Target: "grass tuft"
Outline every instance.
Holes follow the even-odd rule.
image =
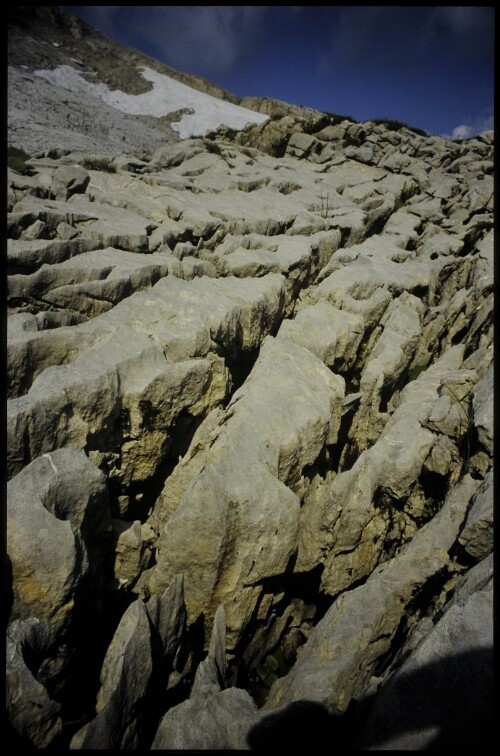
[[[428,136],[427,132],[419,128],[411,126],[407,123],[392,119],[388,118],[378,118],[374,119],[371,119],[374,124],[384,125],[387,129],[395,131],[399,131],[404,128],[409,130],[421,136],[426,137]]]
[[[12,146],[8,146],[7,153],[7,163],[8,167],[17,172],[22,173],[27,167],[25,162],[31,157],[22,150],[18,148]]]
[[[81,162],[82,167],[88,170],[94,170],[106,172],[111,173],[116,173],[116,167],[109,158],[85,157]]]

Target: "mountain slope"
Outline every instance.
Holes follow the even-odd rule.
[[[9,17],[9,36],[8,125],[10,143],[29,152],[56,147],[108,154],[158,147],[162,143],[205,132],[222,124],[239,130],[248,122],[263,123],[266,116],[239,106],[235,97],[199,77],[188,76],[109,39],[80,20],[52,6],[12,8]]]

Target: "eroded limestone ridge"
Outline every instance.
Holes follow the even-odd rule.
[[[235,134],[224,130],[145,153],[107,157],[66,150],[38,152],[23,174],[8,170],[8,482],[7,543],[11,579],[7,657],[8,709],[11,726],[25,744],[79,748],[244,748],[303,741],[304,722],[352,747],[477,746],[477,726],[484,733],[491,724],[493,452],[493,133],[458,143],[371,123],[334,122],[289,112]]]

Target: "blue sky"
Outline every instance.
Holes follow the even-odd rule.
[[[424,129],[431,134],[464,138],[493,127],[494,9],[490,6],[66,6],[60,7],[76,14],[106,34],[182,71],[198,74],[241,97],[248,95],[267,96],[363,120],[380,117],[390,117]]]

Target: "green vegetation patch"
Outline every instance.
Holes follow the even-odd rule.
[[[278,679],[277,671],[279,667],[279,662],[273,655],[269,654],[264,660],[259,663],[256,670],[260,679],[267,688],[270,688],[273,683]]]
[[[388,118],[377,118],[371,120],[375,124],[379,124],[385,126],[388,130],[399,131],[404,128],[409,130],[421,136],[426,137],[428,136],[427,132],[419,128],[411,126],[407,123],[392,119]]]
[[[328,123],[325,125],[336,125],[342,123],[343,121],[347,121],[353,123],[359,123],[351,116],[332,113],[328,111],[323,111],[328,118]]]
[[[408,382],[415,380],[419,375],[427,369],[427,366],[423,365],[418,365],[411,368],[408,372]]]
[[[12,146],[8,146],[7,153],[7,161],[8,167],[17,172],[22,173],[26,168],[26,161],[31,157],[21,149]]]
[[[419,193],[419,188],[414,182],[407,186],[406,182],[404,182],[403,188],[400,196],[396,200],[394,207],[395,212],[396,211],[402,208],[406,204],[409,199]]]
[[[432,519],[442,507],[443,503],[444,502],[440,501],[433,497],[429,497],[425,502],[422,510],[422,514],[420,518],[420,524],[424,524]]]

